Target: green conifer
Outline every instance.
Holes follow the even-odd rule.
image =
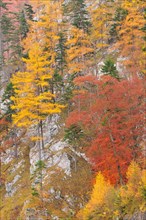
[[[64,5],[64,11],[65,13],[68,17],[71,23],[71,24],[80,29],[82,29],[86,32],[88,32],[89,26],[90,26],[89,17],[88,13],[86,9],[86,5],[84,0],[71,0],[65,4]]]

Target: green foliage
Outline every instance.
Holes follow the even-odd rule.
[[[146,201],[146,186],[143,186],[141,189],[141,193],[144,200]]]
[[[58,100],[60,101],[62,97],[61,98],[62,94],[62,91],[64,87],[63,76],[58,73],[57,69],[56,68],[55,72],[52,77],[49,81],[50,87],[52,93],[53,95],[56,90],[56,98],[53,98],[54,103],[55,102],[57,98],[57,102]]]
[[[70,144],[74,144],[78,142],[83,136],[83,134],[82,130],[79,126],[75,125],[71,125],[69,128],[65,129],[65,135],[64,139],[68,141]]]
[[[101,122],[102,126],[105,126],[106,125],[108,121],[108,117],[105,117],[102,122],[102,124]]]
[[[18,62],[19,58],[20,55],[21,57],[22,52],[22,48],[20,44],[20,32],[21,32],[19,27],[20,23],[19,18],[19,13],[14,13],[9,11],[5,11],[2,16],[1,18],[1,22],[2,36],[3,34],[2,39],[3,49],[2,54],[3,52],[3,57],[4,63],[13,63]],[[17,23],[17,27],[16,25]],[[5,55],[6,54],[8,55]]]
[[[74,88],[75,88],[74,83],[73,81],[76,76],[76,74],[70,74],[72,75],[68,75],[66,80],[64,81],[66,81],[64,87],[65,85],[64,89],[64,92],[62,96],[62,98],[65,103],[69,103],[67,104],[70,105],[70,101],[73,96],[73,92]]]
[[[32,187],[32,195],[38,197],[39,195],[38,190],[37,192],[36,188]]]
[[[53,83],[58,87],[62,86],[61,87],[64,85],[63,84],[63,78],[60,74],[59,75],[56,71],[53,76]]]
[[[117,9],[115,13],[114,21],[119,21],[119,22],[125,19],[128,13],[129,12],[125,9],[120,7],[118,8]]]
[[[132,18],[128,20],[126,16],[130,14],[130,9],[126,10],[121,2],[133,3],[137,1],[116,1],[112,0],[104,1],[93,1],[88,0],[86,5],[86,0],[70,0],[64,1],[64,18],[62,15],[58,16],[58,8],[53,7],[55,2],[59,5],[60,1],[38,1],[44,5],[36,10],[40,16],[40,22],[33,21],[34,12],[32,6],[28,4],[24,4],[23,10],[19,13],[15,13],[5,10],[1,18],[2,40],[4,50],[2,54],[7,62],[5,64],[11,63],[15,66],[19,66],[24,60],[28,61],[29,70],[24,64],[20,75],[16,73],[15,84],[15,89],[21,95],[15,109],[10,108],[17,100],[12,83],[8,83],[2,98],[3,105],[5,106],[5,116],[8,121],[12,122],[12,114],[16,115],[21,107],[24,110],[18,119],[21,121],[21,117],[26,116],[23,121],[24,125],[29,116],[28,126],[36,125],[33,120],[37,112],[37,122],[39,117],[45,119],[50,113],[48,113],[49,105],[55,104],[51,112],[58,113],[53,111],[58,100],[68,105],[68,113],[75,105],[76,100],[71,103],[71,99],[73,96],[73,91],[77,88],[76,92],[81,97],[75,118],[81,109],[80,103],[85,102],[84,108],[85,110],[89,103],[90,108],[87,114],[93,119],[93,127],[89,125],[89,129],[84,130],[84,126],[80,127],[80,121],[77,125],[73,124],[65,130],[64,140],[74,146],[86,146],[87,142],[91,142],[95,131],[98,127],[101,129],[106,127],[110,118],[105,113],[112,111],[109,106],[104,109],[103,114],[98,113],[98,108],[104,104],[104,95],[101,95],[101,101],[97,102],[97,107],[92,99],[95,95],[96,101],[100,95],[100,90],[94,90],[95,85],[87,81],[81,91],[83,93],[79,93],[79,85],[75,86],[73,80],[81,74],[88,76],[90,70],[94,71],[97,61],[103,58],[106,49],[109,54],[110,39],[112,43],[119,40],[120,32],[126,23],[126,19],[134,24]],[[23,174],[23,185],[21,190],[11,198],[4,197],[5,202],[4,207],[4,213],[1,219],[10,219],[13,212],[20,203],[24,212],[26,209],[24,201],[30,201],[32,198],[31,194],[41,202],[39,207],[32,200],[32,206],[36,205],[36,209],[49,207],[54,206],[54,212],[59,219],[69,220],[74,219],[74,216],[77,211],[76,207],[82,207],[88,200],[89,196],[89,177],[88,173],[91,169],[85,169],[86,160],[79,167],[80,159],[68,148],[66,152],[71,154],[71,176],[61,175],[60,170],[54,173],[55,178],[53,179],[51,184],[44,181],[44,170],[50,172],[46,165],[47,161],[39,160],[35,165],[35,170],[31,182],[35,180],[41,183],[41,187],[42,195],[39,190],[39,186],[34,187],[28,186],[30,172],[27,172],[27,177]],[[127,185],[114,187],[107,182],[101,181],[93,197],[93,206],[87,206],[88,210],[88,217],[83,219],[101,220],[104,219],[124,219],[125,215],[132,215],[136,210],[141,211],[145,211],[146,190],[146,186],[143,181],[141,169],[134,164],[129,173]],[[102,68],[102,73],[113,77],[120,80],[116,66],[112,59],[107,59]],[[88,2],[90,4],[95,3],[95,7],[88,8],[93,11],[93,18],[95,27],[91,24],[87,9]],[[33,61],[37,55],[34,42],[39,42],[43,52],[37,56],[37,61],[40,57],[39,63]],[[56,198],[53,194],[48,198],[48,189],[52,187],[54,183],[54,190],[56,194],[60,194],[60,200]],[[138,28],[136,23],[136,28],[128,26],[125,32],[125,40],[129,31],[134,31],[135,35]],[[62,212],[67,206],[68,217],[60,217],[58,210]],[[51,18],[51,11],[49,11],[47,15],[44,9],[51,2],[50,9],[55,12]],[[47,98],[47,96],[35,98],[39,92],[41,96],[49,91],[54,95]],[[139,50],[146,52],[146,47],[137,42]],[[112,2],[115,14],[108,10],[108,4]],[[46,55],[46,62],[41,67],[40,65],[44,52]],[[146,25],[142,23],[139,29],[144,33],[146,32]],[[7,10],[7,4],[0,0],[0,7]],[[35,51],[32,55],[32,67],[29,58],[29,50]],[[101,89],[106,89],[110,83],[112,88],[113,82],[106,82]],[[83,97],[89,91],[89,101],[84,102]],[[119,116],[121,109],[115,106],[114,111]],[[105,135],[100,141],[110,148],[106,141]],[[9,182],[13,180],[14,173],[5,180]],[[146,37],[139,34],[138,37],[139,41],[143,38],[146,42]],[[125,129],[121,128],[120,135],[124,135]],[[21,40],[24,42],[23,46],[26,54],[24,56]],[[78,69],[71,72],[70,69],[76,67],[77,65]],[[36,137],[35,141],[42,140],[41,137]],[[126,153],[126,162],[122,162],[122,166],[128,162]],[[10,136],[13,138],[12,132],[17,132],[11,129]],[[95,149],[100,148],[96,141]],[[29,157],[25,164],[30,165]],[[47,196],[42,190],[46,187]],[[129,44],[133,45],[127,41],[125,48],[126,49]],[[115,135],[114,144],[119,137]],[[19,217],[13,215],[12,219],[18,219]],[[38,198],[44,195],[44,201]],[[67,54],[67,49],[74,49]],[[28,58],[20,61],[22,56]],[[135,57],[142,54],[138,51]],[[29,171],[29,167],[25,168],[25,172]],[[31,110],[28,116],[26,110]],[[106,170],[110,164],[105,164]],[[112,161],[111,154],[108,161]],[[38,24],[37,29],[32,27]],[[103,157],[108,156],[106,151]],[[68,38],[71,42],[67,45]],[[122,57],[128,57],[126,53]],[[51,201],[50,206],[48,204],[49,199]],[[77,31],[73,34],[75,27]],[[46,20],[45,25],[41,24]],[[125,126],[128,126],[126,119]],[[69,23],[64,23],[65,19]],[[9,98],[14,96],[14,100]],[[25,147],[20,144],[20,148]],[[41,159],[41,149],[39,155]],[[11,162],[10,166],[15,166]],[[120,128],[122,125],[117,123]],[[120,153],[118,148],[117,154]],[[25,42],[26,35],[28,37]],[[121,105],[125,105],[121,101]],[[107,127],[107,131],[111,130]],[[10,173],[12,169],[8,169]],[[37,90],[33,91],[34,87]],[[27,140],[25,135],[24,140]],[[5,127],[3,125],[1,130]],[[7,209],[9,213],[7,216]],[[31,28],[30,34],[29,27]],[[31,98],[32,93],[34,94]]]
[[[114,63],[111,59],[107,59],[102,67],[101,72],[102,70],[102,73],[109,75],[119,80],[119,77],[118,72]]]
[[[62,75],[63,75],[65,67],[66,67],[66,45],[65,47],[66,39],[65,34],[62,32],[61,31],[58,35],[59,37],[59,41],[57,45],[56,46],[56,53],[57,51],[56,57],[57,67],[56,71],[60,73]]]
[[[25,16],[24,10],[23,10],[19,13],[19,17],[20,27],[19,26],[20,35],[22,39],[26,37],[29,30],[29,29]]]
[[[9,3],[4,3],[3,0],[0,0],[0,7],[2,7],[2,8],[7,10],[7,4]]]
[[[24,7],[26,14],[27,18],[32,21],[33,19],[34,12],[32,6],[28,4],[27,5],[25,2]]]
[[[88,12],[87,13],[86,7],[85,0],[72,0],[68,2],[64,5],[64,11],[65,15],[66,15],[71,19],[69,19],[71,23],[71,24],[80,29],[82,29],[86,32],[88,32],[88,31],[90,24]]]
[[[12,121],[12,114],[16,113],[14,112],[17,112],[10,107],[14,104],[13,102],[10,98],[12,97],[10,96],[15,96],[13,85],[11,82],[9,83],[8,83],[4,92],[2,99],[3,105],[4,105],[6,109],[4,109],[5,114],[4,112],[4,114],[7,120],[10,122]]]
[[[3,35],[8,35],[9,33],[9,39],[11,39],[11,31],[13,31],[14,27],[12,21],[12,19],[7,15],[9,14],[5,13],[2,15],[1,22],[1,26]]]
[[[112,42],[113,40],[117,40],[118,38],[118,32],[117,28],[121,27],[120,26],[120,22],[122,22],[126,17],[128,13],[129,12],[125,9],[120,7],[116,9],[115,15],[113,21],[114,21],[112,25],[111,26],[109,33],[110,33],[111,38]]]
[[[35,164],[37,170],[41,170],[45,168],[46,166],[44,162],[45,161],[40,160],[36,162],[38,163]]]

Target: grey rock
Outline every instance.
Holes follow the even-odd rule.
[[[146,212],[137,212],[135,213],[134,213],[132,217],[128,216],[126,216],[122,219],[125,220],[146,220]]]

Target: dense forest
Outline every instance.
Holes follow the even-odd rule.
[[[146,62],[146,13],[145,0],[11,0],[0,0],[0,156],[1,160],[0,173],[0,220],[144,220],[146,216],[146,181],[145,158],[146,154],[144,128],[145,130],[145,86]]]

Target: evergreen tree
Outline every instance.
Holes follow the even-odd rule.
[[[11,12],[8,10],[9,11],[4,11],[1,18],[1,31],[2,39],[1,39],[3,50],[3,63],[6,64],[10,63],[13,64],[17,62],[22,53],[22,48],[20,44],[21,35],[22,30],[24,33],[24,26],[22,29],[22,21],[20,25],[19,13],[15,13]]]
[[[4,113],[5,111],[4,115],[6,120],[10,122],[12,122],[12,114],[16,113],[15,112],[15,110],[12,110],[11,106],[15,104],[14,103],[10,98],[15,95],[13,85],[11,82],[7,84],[5,91],[2,98],[3,105],[5,106]]]
[[[3,9],[7,10],[7,4],[2,1],[4,0],[0,0],[0,69],[2,69],[3,61],[3,36],[2,21],[3,13]]]
[[[90,25],[88,11],[87,13],[86,7],[85,0],[71,0],[65,4],[64,5],[64,11],[65,13],[68,17],[72,25],[76,27],[77,28],[82,29],[86,32],[88,32],[89,26]]]
[[[32,21],[33,19],[34,12],[31,5],[27,4],[24,4],[24,7],[26,15],[27,18]]]
[[[26,37],[29,30],[27,21],[26,20],[24,10],[22,10],[19,14],[19,19],[20,27],[19,28],[21,40],[22,39]]]
[[[56,56],[57,70],[56,68],[57,72],[57,73],[61,73],[59,74],[63,76],[66,65],[66,47],[65,42],[66,44],[66,38],[63,32],[61,32],[58,34],[59,38],[58,43],[56,47],[56,52],[57,52]]]
[[[102,70],[102,73],[109,75],[117,79],[119,79],[119,77],[118,72],[114,63],[111,59],[107,59],[102,67],[101,72]]]
[[[5,2],[2,1],[4,0],[0,0],[0,7],[7,10],[7,3]]]
[[[114,18],[113,21],[114,21],[113,24],[112,24],[109,32],[111,37],[110,40],[110,41],[114,41],[118,39],[119,35],[118,37],[118,33],[117,28],[120,28],[121,24],[121,23],[126,17],[128,13],[129,12],[125,9],[121,7],[118,7],[115,12]]]

